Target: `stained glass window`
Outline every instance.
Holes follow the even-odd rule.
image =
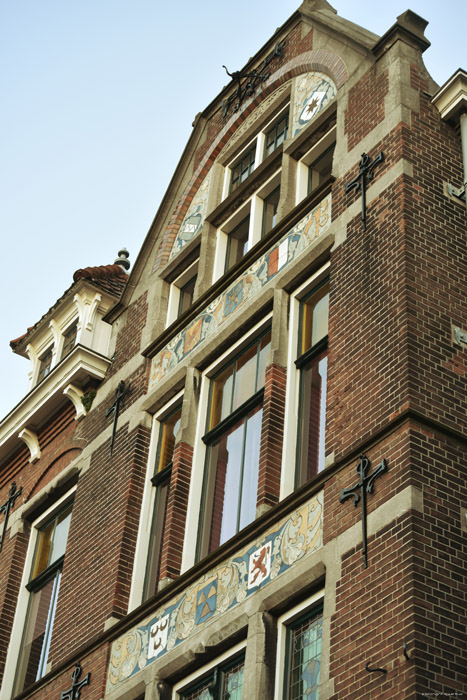
[[[315,609],[312,613],[296,621],[287,628],[286,672],[285,677],[284,700],[318,700],[319,694],[320,669],[322,638],[322,609]]]
[[[244,664],[244,655],[241,656],[217,667],[201,680],[191,684],[189,688],[182,692],[180,696],[182,700],[242,700]]]

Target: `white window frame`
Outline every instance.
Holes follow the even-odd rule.
[[[246,655],[246,639],[232,647],[222,654],[195,671],[174,685],[172,693],[172,700],[180,700],[182,692],[190,685],[194,683],[202,676],[210,672],[211,670],[227,661],[232,657],[244,650]]]
[[[131,581],[128,608],[128,614],[143,602],[144,587],[151,536],[152,525],[157,487],[153,485],[152,480],[156,461],[161,423],[173,410],[177,405],[183,402],[184,390],[181,390],[155,414],[152,419],[151,433],[143,495],[141,506],[132,577]]]
[[[12,694],[15,682],[18,663],[22,648],[23,635],[29,609],[29,601],[33,593],[29,592],[26,587],[30,579],[40,528],[56,513],[71,501],[76,490],[76,485],[43,512],[32,524],[26,556],[17,602],[6,659],[3,680],[1,688],[1,697],[10,698]],[[46,668],[48,673],[50,663],[49,661]]]
[[[247,252],[261,240],[263,223],[264,200],[269,194],[281,184],[281,169],[278,169],[266,182],[259,187],[249,199],[238,208],[232,216],[227,219],[217,231],[216,248],[213,271],[213,285],[225,272],[226,258],[229,235],[246,216],[250,215],[248,241]]]
[[[181,289],[198,273],[199,258],[195,259],[170,285],[168,304],[166,327],[170,326],[178,317],[178,310],[179,306]]]
[[[290,108],[291,104],[289,100],[287,103],[274,114],[255,136],[248,141],[239,153],[233,158],[229,162],[225,167],[224,174],[224,179],[222,197],[222,201],[228,197],[231,193],[230,188],[233,168],[235,165],[247,151],[251,149],[256,140],[256,149],[253,173],[264,159],[264,155],[266,134],[269,130],[276,122],[280,121],[285,112],[289,110],[289,128],[291,113]]]
[[[309,598],[280,616],[277,621],[277,627],[278,631],[277,638],[275,685],[274,700],[283,700],[284,696],[285,670],[286,665],[285,661],[286,647],[288,628],[297,618],[304,614],[307,610],[319,604],[323,604],[323,618],[324,616],[324,588]]]
[[[290,300],[289,331],[287,358],[287,370],[286,393],[282,463],[285,467],[281,470],[280,501],[295,490],[295,479],[298,421],[300,385],[300,371],[295,364],[297,357],[297,341],[299,332],[300,314],[300,301],[329,274],[330,262],[327,262],[293,293]]]
[[[337,127],[334,126],[322,136],[317,143],[313,145],[297,164],[296,183],[296,205],[304,199],[308,193],[309,168],[336,140]]]
[[[202,376],[197,420],[195,444],[193,455],[192,472],[190,483],[184,543],[182,555],[181,574],[191,568],[196,562],[196,554],[198,539],[199,523],[206,455],[207,446],[203,442],[202,437],[206,432],[206,418],[208,409],[210,382],[211,377],[257,335],[272,323],[272,312],[270,312],[225,352],[217,358],[204,372]]]

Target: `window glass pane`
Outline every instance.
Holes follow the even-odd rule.
[[[55,531],[53,539],[53,543],[49,559],[49,565],[56,561],[57,559],[65,554],[68,535],[71,518],[71,506],[68,509],[64,511],[57,517]]]
[[[245,350],[212,380],[209,420],[208,429],[215,427],[219,422],[227,417],[233,411],[243,404],[247,399],[264,386],[266,365],[269,361],[270,339],[270,331],[259,340]]]
[[[160,562],[162,547],[164,539],[167,505],[170,483],[170,472],[165,480],[157,486],[154,508],[150,545],[146,575],[144,599],[149,598],[157,592],[157,585],[160,573]]]
[[[210,511],[205,525],[209,528],[209,551],[213,550],[229,539],[255,518],[262,411],[262,407],[258,406],[244,418],[229,429],[210,446],[208,454],[208,471],[210,478],[206,492],[206,508]]]
[[[212,683],[212,679],[208,679],[204,685],[196,690],[187,693],[182,695],[183,700],[213,700],[214,696],[212,695],[210,690]]]
[[[158,455],[156,461],[156,473],[167,467],[172,462],[176,436],[180,426],[181,412],[181,407],[178,407],[174,412],[163,421],[161,423],[158,446]]]
[[[269,156],[287,137],[289,113],[288,110],[285,115],[278,120],[275,125],[266,132],[265,147],[265,157]]]
[[[250,218],[249,214],[229,235],[228,240],[226,262],[226,271],[233,267],[238,262],[242,259],[248,250],[249,222]]]
[[[310,361],[301,371],[301,396],[298,441],[298,454],[299,470],[298,485],[305,483],[324,468],[326,411],[327,377],[327,350]]]
[[[195,286],[196,284],[197,276],[195,275],[192,279],[187,282],[180,290],[180,295],[178,312],[178,316],[185,312],[192,304]]]
[[[40,360],[39,367],[39,371],[37,383],[41,382],[50,372],[51,368],[52,358],[52,350],[49,350]]]
[[[71,517],[72,506],[70,506],[55,516],[39,531],[36,551],[31,579],[32,580],[65,553],[66,544]]]
[[[259,458],[261,435],[262,413],[262,406],[258,406],[249,415],[246,426],[246,434],[244,454],[243,473],[243,478],[241,486],[241,497],[239,530],[246,526],[255,519],[256,513],[257,490],[258,480]]]
[[[239,503],[239,495],[244,445],[245,421],[243,420],[228,431],[210,447],[210,471],[215,469],[215,478],[212,509],[211,528],[209,543],[209,552],[214,549],[237,533],[237,518]]]
[[[309,183],[308,192],[310,193],[317,189],[332,173],[332,163],[335,144],[334,144],[324,152],[309,168]]]
[[[231,192],[235,190],[254,170],[254,165],[256,149],[256,141],[252,148],[241,156],[241,157],[232,168]]]
[[[23,639],[22,650],[17,673],[15,688],[15,694],[19,692],[24,688],[29,686],[44,675],[47,662],[60,579],[60,571],[55,576],[45,583],[41,589],[31,595],[27,621]]]
[[[320,671],[322,633],[322,616],[320,612],[289,628],[286,696],[286,700],[318,700]]]
[[[236,365],[236,372],[233,398],[232,411],[239,407],[243,403],[255,392],[255,380],[257,365],[257,343],[245,351],[238,359]]]
[[[64,343],[61,357],[62,359],[68,355],[72,351],[74,347],[76,342],[77,332],[77,323],[72,328],[68,330],[64,336]]]
[[[230,669],[225,671],[223,679],[223,685],[220,698],[223,700],[241,700],[242,695],[244,664],[243,659]]]
[[[213,428],[222,420],[228,416],[231,412],[233,381],[234,363],[230,363],[212,382],[211,407],[209,425],[209,429]]]
[[[256,387],[256,392],[263,387],[265,383],[265,373],[266,367],[269,362],[270,357],[270,353],[271,333],[269,332],[264,335],[260,341],[260,346],[258,366],[258,371]]]
[[[301,320],[302,324],[301,333],[301,343],[300,354],[302,354],[308,349],[312,347],[328,334],[329,298],[329,284],[327,283],[319,289],[308,299],[302,303],[302,315]]]
[[[278,206],[280,195],[280,187],[278,187],[264,200],[263,219],[262,236],[266,235],[276,224]]]

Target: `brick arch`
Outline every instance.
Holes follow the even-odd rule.
[[[38,491],[42,488],[45,482],[50,482],[68,466],[74,459],[80,455],[82,451],[82,446],[71,444],[59,454],[54,456],[54,457],[35,483],[26,498],[26,502]]]
[[[241,112],[234,113],[226,123],[224,127],[211,144],[196,168],[179,201],[165,230],[157,252],[155,261],[152,271],[156,270],[167,262],[178,231],[197,191],[221,151],[244,121],[261,103],[268,96],[277,90],[280,86],[301,74],[316,71],[320,72],[331,78],[338,91],[345,83],[349,77],[346,65],[342,58],[332,52],[321,49],[308,51],[291,59],[269,77],[258,94],[245,103]]]

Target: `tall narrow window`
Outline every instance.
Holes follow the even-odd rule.
[[[265,157],[269,156],[281,143],[286,140],[288,130],[289,110],[265,133]]]
[[[197,279],[197,271],[193,277],[186,282],[180,289],[179,303],[177,317],[181,315],[191,307],[193,300],[194,292]]]
[[[30,580],[26,587],[31,592],[16,677],[14,694],[19,693],[46,674],[62,569],[71,517],[71,504],[53,516],[39,531]]]
[[[256,150],[256,140],[254,145],[241,155],[240,157],[231,168],[231,184],[230,191],[232,192],[239,187],[239,185],[247,179],[254,169]]]
[[[308,194],[313,192],[328,179],[332,172],[332,163],[335,146],[335,143],[334,143],[324,151],[309,167],[309,173]]]
[[[49,349],[42,357],[39,362],[39,371],[37,381],[38,385],[51,371],[52,357],[52,349]]]
[[[322,636],[322,608],[317,608],[287,626],[284,692],[283,696],[284,700],[318,700],[319,694],[320,671]]]
[[[235,227],[228,237],[225,272],[227,271],[243,258],[248,250],[248,241],[250,216],[248,215]]]
[[[178,695],[181,700],[242,700],[244,664],[244,654],[228,662],[221,664],[197,681],[192,684]]]
[[[144,598],[150,597],[156,593],[159,576],[161,553],[164,536],[166,513],[176,435],[180,427],[181,411],[180,405],[161,422],[157,449],[155,471],[151,482],[156,488],[148,563],[146,571]]]
[[[208,445],[203,493],[204,500],[201,518],[201,535],[197,556],[204,556],[225,542],[255,519],[262,415],[262,407],[266,365],[269,357],[270,335],[269,330],[245,349],[212,378],[208,417],[208,432],[202,439]]]
[[[75,323],[64,335],[64,342],[62,350],[61,359],[62,359],[71,353],[71,352],[75,346],[77,335],[77,324]]]
[[[327,282],[301,301],[300,318],[299,356],[295,363],[300,372],[299,423],[297,446],[297,487],[305,483],[324,468],[327,377],[327,346],[329,299],[329,286]]]
[[[262,233],[262,237],[266,235],[276,224],[278,207],[280,196],[280,187],[276,187],[264,200]]]

